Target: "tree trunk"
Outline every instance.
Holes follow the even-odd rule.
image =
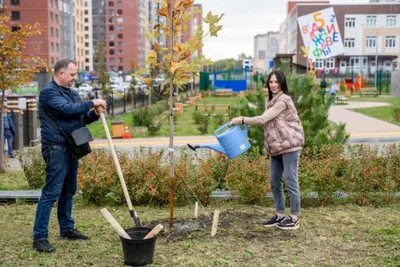
[[[1,120],[0,127],[0,170],[1,172],[4,171],[4,132],[4,119],[3,108],[5,97],[5,90],[2,90],[1,106],[0,113],[0,122]]]
[[[170,228],[173,228],[173,216],[174,196],[173,192],[174,180],[174,152],[173,148],[174,134],[173,109],[173,74],[170,68],[169,73],[170,92],[169,97],[169,110],[170,118],[169,116],[170,128],[170,138],[169,147],[170,173],[169,186],[170,184],[169,191],[169,195],[170,217]],[[173,51],[174,36],[173,31],[173,0],[170,0],[170,11],[169,13],[170,17],[169,26],[170,30],[169,47],[168,47],[170,55],[172,59]]]

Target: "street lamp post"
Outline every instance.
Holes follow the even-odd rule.
[[[377,79],[378,75],[377,77],[378,69],[378,36],[379,38],[378,34],[378,30],[377,29],[376,38],[376,47],[375,62],[375,87],[377,90]]]

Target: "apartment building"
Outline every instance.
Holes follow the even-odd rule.
[[[84,70],[89,71],[95,70],[94,69],[94,58],[93,60],[94,52],[94,48],[93,43],[94,45],[93,32],[93,10],[92,5],[93,1],[90,1],[84,0],[84,17],[83,15],[84,21]]]
[[[188,28],[188,31],[183,33],[181,36],[181,43],[188,42],[191,36],[194,35],[198,27],[202,27],[202,20],[203,14],[202,5],[198,4],[194,4],[191,9],[190,11],[192,14],[191,20],[185,22]],[[202,48],[200,48],[189,58],[189,62],[191,62],[193,58],[198,58],[202,56]],[[196,12],[197,9],[200,12]]]
[[[77,63],[78,69],[83,70],[85,69],[85,40],[84,42],[85,36],[84,23],[85,19],[84,14],[84,0],[75,0],[74,6],[75,24],[75,59]]]
[[[253,62],[253,66],[258,69],[258,71],[264,72],[268,72],[272,65],[273,59],[279,51],[279,32],[270,31],[265,34],[257,34],[254,38],[254,47]]]
[[[39,16],[41,19],[40,24],[43,29],[45,29],[42,34],[32,37],[26,38],[27,43],[26,50],[35,57],[40,57],[47,62],[48,65],[52,66],[57,59],[61,57],[62,53],[61,53],[60,22],[60,7],[58,2],[49,0],[34,1],[36,2],[17,0],[3,0],[3,8],[1,12],[3,12],[10,17],[10,25],[13,31],[18,30],[18,25],[30,23],[38,21]]]
[[[374,73],[376,69],[375,57],[377,60],[378,70],[391,70],[397,68],[396,64],[396,60],[400,55],[400,3],[393,2],[387,3],[347,4],[333,5],[326,3],[315,4],[309,3],[295,2],[295,4],[291,1],[291,8],[288,8],[288,12],[287,17],[280,27],[280,49],[279,53],[288,54],[294,54],[292,60],[295,65],[306,67],[306,59],[303,55],[301,47],[304,46],[301,34],[297,22],[297,18],[329,7],[333,7],[336,17],[339,29],[344,45],[344,54],[324,60],[316,60],[313,66],[317,69],[323,69],[327,72],[339,71],[343,73],[353,71],[367,73]]]
[[[46,0],[41,0],[44,4],[48,3],[51,7],[51,5],[58,7],[60,16],[59,26],[60,28],[60,51],[61,57],[67,57],[76,60],[76,50],[75,29],[74,24],[75,26],[74,7],[74,0],[52,0],[44,1]],[[51,62],[51,66],[55,63]],[[57,24],[56,20],[53,21]],[[20,2],[25,2],[24,0]],[[53,51],[53,49],[50,50]]]

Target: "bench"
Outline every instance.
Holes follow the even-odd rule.
[[[215,96],[232,96],[232,91],[234,90],[230,89],[224,88],[226,89],[216,89],[215,94]]]
[[[183,114],[183,104],[181,103],[175,103],[175,108],[173,108],[173,112],[174,111],[178,114]]]
[[[360,91],[359,94],[360,92],[360,96],[371,96],[375,97],[379,95],[379,92],[377,91]]]
[[[336,103],[339,104],[348,104],[348,99],[346,97],[342,96],[336,96]]]
[[[228,104],[215,104],[211,105],[203,104],[196,104],[195,109],[197,111],[225,111],[229,112],[230,110],[230,105]]]

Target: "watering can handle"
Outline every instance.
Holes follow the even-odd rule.
[[[248,137],[248,128],[246,124],[243,125],[244,129],[241,131],[243,131],[246,137]]]
[[[229,122],[223,125],[217,129],[215,130],[214,135],[217,137],[220,135],[217,133],[224,129],[230,126],[231,124],[231,122]]]

